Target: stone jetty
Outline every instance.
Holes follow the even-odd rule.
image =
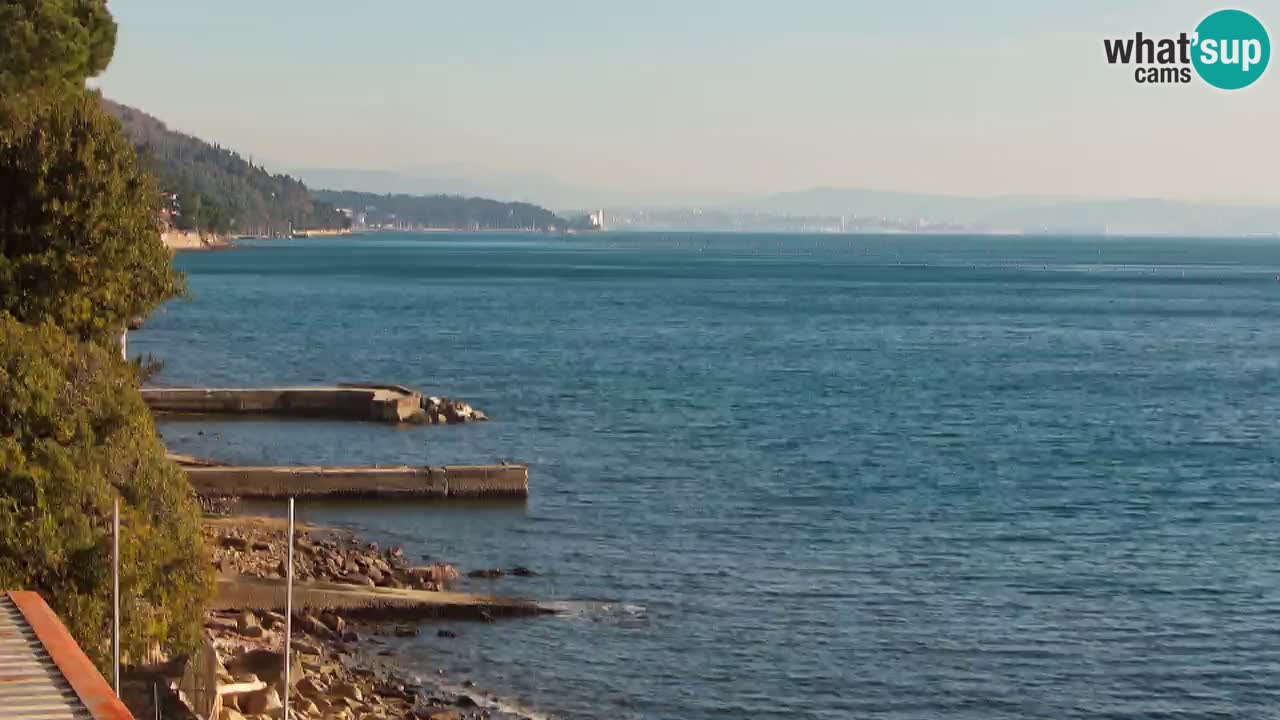
[[[285,416],[375,421],[396,423],[457,424],[488,419],[484,413],[463,402],[432,396],[424,397],[420,392],[398,385],[341,383],[332,387],[214,388],[142,388],[142,396],[153,412],[181,414]]]
[[[299,499],[404,498],[427,499],[519,499],[528,498],[528,466],[515,464],[479,465],[360,467],[288,466],[230,466],[180,462],[195,492],[206,497],[234,497],[250,499],[280,499],[292,496]]]

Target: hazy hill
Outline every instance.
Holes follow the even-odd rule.
[[[352,210],[363,219],[364,224],[427,229],[495,230],[512,230],[564,228],[567,221],[540,206],[521,202],[501,202],[484,198],[447,195],[376,194],[371,192],[320,190],[313,194],[319,199]]]

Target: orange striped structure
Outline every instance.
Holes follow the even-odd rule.
[[[21,718],[28,720],[135,720],[38,592],[23,591],[0,594],[0,719]]]

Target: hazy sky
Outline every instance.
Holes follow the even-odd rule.
[[[144,109],[173,126],[283,168],[326,167],[395,169],[463,163],[501,174],[543,174],[576,186],[623,192],[763,192],[830,186],[972,194],[1030,193],[1280,201],[1275,169],[1280,153],[1280,59],[1249,89],[1227,94],[1202,85],[1136,85],[1131,69],[1106,65],[1102,38],[1191,31],[1202,17],[1225,6],[1250,10],[1266,24],[1274,40],[1280,28],[1280,0],[1229,4],[1168,0],[1122,3],[1111,0],[883,0],[648,0],[638,1],[332,0],[111,0],[121,30],[114,60],[98,84],[107,96]]]

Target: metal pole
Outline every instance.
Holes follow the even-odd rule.
[[[284,663],[283,676],[284,680],[283,697],[283,720],[288,720],[289,716],[291,680],[290,675],[290,648],[292,613],[293,554],[294,540],[294,498],[290,497],[288,503],[288,525],[286,583],[286,611],[283,659]]]
[[[120,599],[119,566],[119,531],[120,527],[119,508],[119,498],[115,498],[114,502],[113,515],[112,549],[113,585],[113,620],[112,643],[113,665],[113,688],[118,698],[120,693]]]

